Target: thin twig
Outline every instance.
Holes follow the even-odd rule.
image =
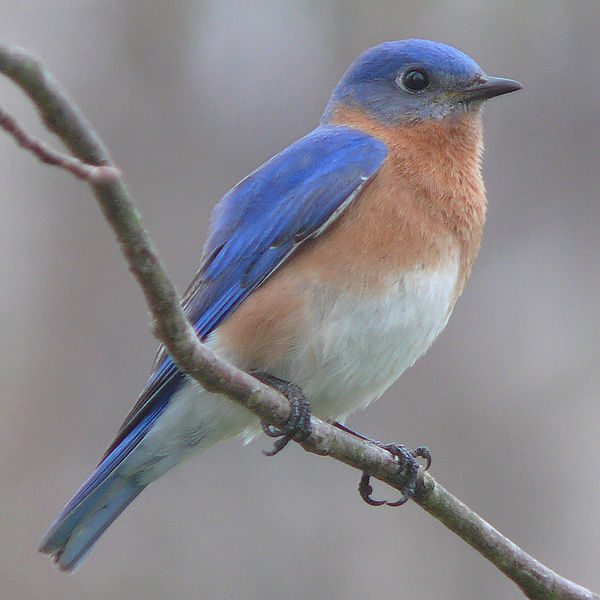
[[[65,169],[80,179],[96,183],[106,183],[117,180],[121,176],[121,172],[115,167],[90,165],[67,154],[54,150],[43,142],[25,132],[14,118],[3,109],[0,104],[0,127],[15,139],[19,145],[35,154],[42,162]]]
[[[43,121],[63,142],[84,166],[93,165],[108,167],[109,178],[87,176],[103,211],[118,239],[129,266],[143,289],[149,307],[155,319],[155,334],[166,347],[179,368],[210,390],[216,390],[248,408],[262,420],[275,425],[283,426],[289,415],[289,403],[281,396],[249,375],[222,360],[200,343],[182,310],[178,296],[166,274],[134,204],[103,143],[72,101],[38,60],[23,49],[0,43],[0,72],[9,77],[28,94],[40,112]],[[592,592],[559,576],[519,548],[441,486],[427,473],[420,472],[415,501],[477,550],[518,585],[528,598],[560,600],[600,600]],[[337,459],[399,489],[396,461],[389,452],[313,417],[311,423],[313,433],[302,445],[308,451]],[[15,127],[9,122],[8,131],[39,157],[46,152],[28,136],[14,135]],[[55,163],[73,172],[72,161],[62,159]]]

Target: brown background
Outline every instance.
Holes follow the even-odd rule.
[[[330,92],[346,67],[361,51],[384,40],[421,37],[445,41],[472,55],[489,74],[516,78],[527,86],[523,92],[492,101],[487,108],[485,173],[490,211],[482,250],[470,281],[441,340],[376,404],[349,423],[379,439],[429,445],[434,455],[433,475],[525,549],[561,573],[600,592],[600,310],[600,147],[600,4],[594,0],[501,2],[420,0],[413,2],[244,2],[54,1],[0,0],[0,36],[40,54],[97,127],[124,172],[149,229],[179,289],[183,291],[198,264],[211,207],[232,184],[316,124]],[[109,530],[80,570],[71,578],[58,573],[35,547],[54,516],[95,465],[145,381],[155,348],[142,298],[86,186],[63,172],[41,165],[0,134],[0,351],[0,597],[30,599],[289,598],[518,599],[521,594],[488,563],[414,504],[395,510],[367,508],[354,493],[359,474],[337,463],[305,454],[296,447],[269,461],[259,452],[268,442],[222,444],[155,483]],[[21,95],[7,81],[0,81],[0,101],[33,130],[52,142]]]

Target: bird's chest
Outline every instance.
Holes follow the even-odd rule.
[[[315,289],[307,318],[306,336],[298,339],[296,349],[286,365],[293,380],[300,384],[311,401],[316,414],[325,418],[341,418],[357,408],[363,407],[383,393],[385,389],[423,354],[445,326],[455,301],[459,264],[458,256],[446,262],[444,266],[431,270],[418,266],[391,278],[389,286],[375,294],[348,291],[338,292],[325,286]]]

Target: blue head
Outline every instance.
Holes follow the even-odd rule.
[[[520,89],[522,85],[512,80],[486,76],[480,67],[468,56],[456,49],[441,43],[424,40],[412,39],[383,43],[363,53],[348,69],[336,87],[323,116],[322,122],[329,122],[338,104],[355,107],[364,111],[368,116],[390,125],[405,121],[426,120],[437,120],[451,115],[478,108],[483,100]]]

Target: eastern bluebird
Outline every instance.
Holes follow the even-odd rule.
[[[481,107],[484,100],[521,89],[519,82],[487,76],[470,57],[442,43],[415,39],[384,43],[363,53],[349,68],[335,88],[318,127],[274,157],[236,185],[215,207],[199,273],[183,298],[185,312],[206,344],[222,357],[249,372],[258,372],[299,385],[317,417],[338,421],[377,398],[425,352],[444,327],[467,280],[480,245],[486,206],[480,163],[482,151]],[[60,514],[40,544],[40,550],[53,556],[62,570],[74,570],[104,531],[147,485],[192,453],[239,433],[251,439],[260,429],[257,417],[225,397],[207,391],[178,370],[162,349],[143,393],[94,472]]]

